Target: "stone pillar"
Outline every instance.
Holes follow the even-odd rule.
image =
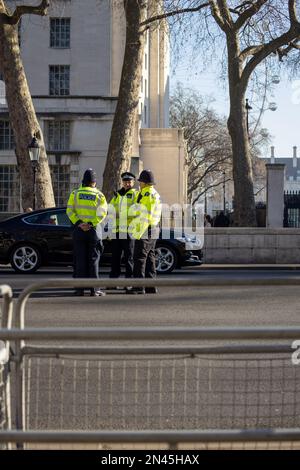
[[[270,228],[278,228],[283,227],[284,209],[284,191],[285,169],[285,164],[266,164],[267,174],[267,213],[266,226]]]

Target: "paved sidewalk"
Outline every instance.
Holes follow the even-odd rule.
[[[201,269],[218,270],[227,270],[225,269],[231,270],[235,269],[240,270],[300,270],[300,264],[206,264],[204,263],[201,267]]]

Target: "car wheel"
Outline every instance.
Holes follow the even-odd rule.
[[[171,247],[167,246],[159,246],[155,248],[156,256],[156,269],[158,273],[165,274],[172,272],[176,267],[177,265],[177,255],[176,253]]]
[[[34,273],[39,267],[41,263],[41,257],[39,252],[37,248],[31,245],[23,244],[24,245],[19,245],[13,249],[10,258],[11,266],[16,272],[25,274]]]

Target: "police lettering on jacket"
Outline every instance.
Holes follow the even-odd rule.
[[[107,204],[106,199],[102,192],[96,188],[79,186],[79,188],[71,192],[67,205],[67,209],[66,212],[73,225],[83,222],[88,223],[95,227],[107,216]]]

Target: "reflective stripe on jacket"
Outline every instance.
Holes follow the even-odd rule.
[[[120,191],[116,192],[110,203],[113,207],[115,212],[110,216],[111,229],[113,233],[120,232],[127,233],[128,227],[132,221],[133,217],[128,214],[130,208],[134,203],[135,205],[138,192],[136,189],[132,188],[120,195]]]
[[[80,186],[79,188],[72,191],[68,200],[66,212],[70,220],[74,225],[79,222],[89,223],[95,227],[106,217],[107,211],[107,205],[106,198],[100,190],[92,187]]]
[[[135,217],[130,225],[129,230],[133,238],[138,239],[142,238],[142,237],[149,228],[157,227],[160,223],[162,208],[161,204],[160,195],[153,186],[146,186],[138,193],[135,206],[136,210],[135,213]],[[130,215],[134,215],[131,211]],[[133,206],[132,210],[135,208]]]

